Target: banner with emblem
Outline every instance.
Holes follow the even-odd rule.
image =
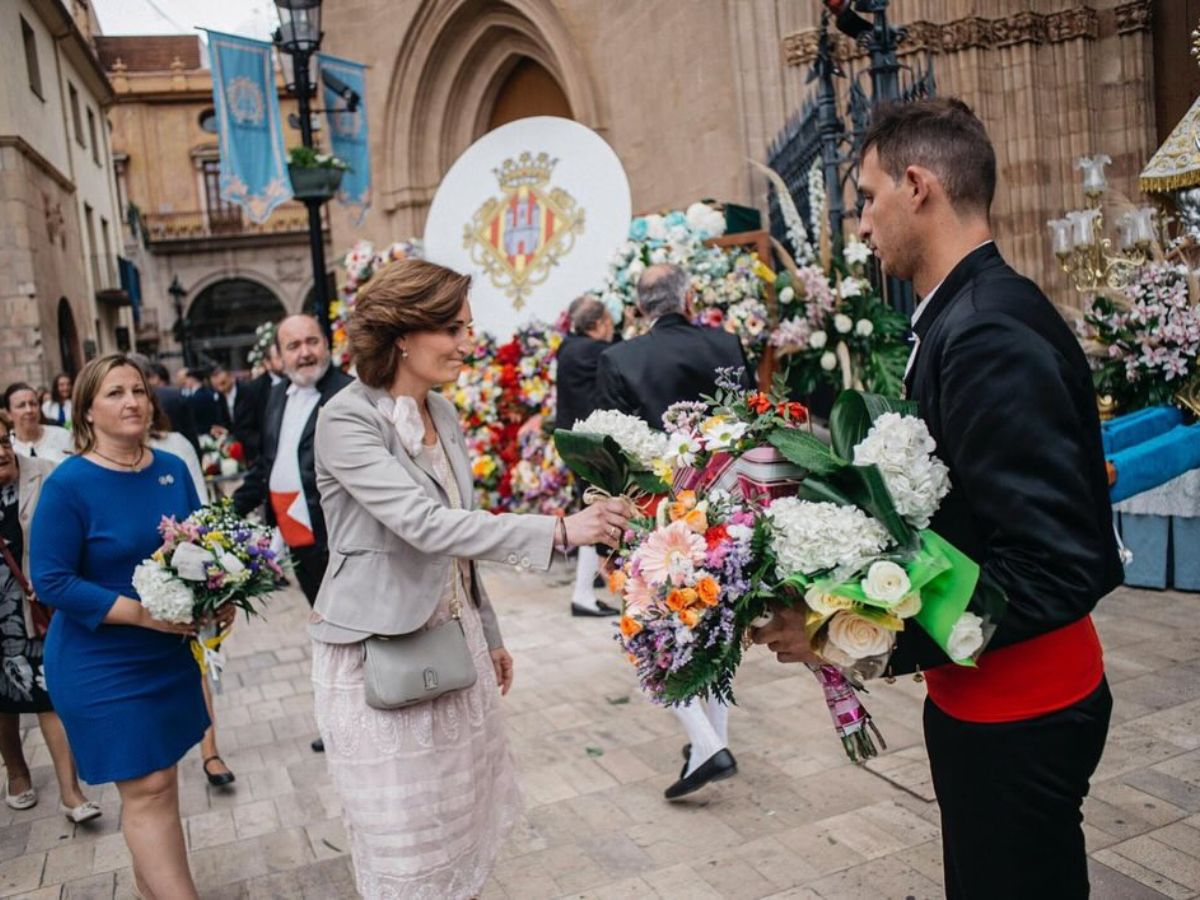
[[[370,159],[365,84],[365,65],[322,53],[318,57],[322,77],[323,93],[330,143],[333,154],[347,163],[349,168],[343,176],[337,196],[339,202],[355,210],[355,226],[361,223],[370,204]],[[357,95],[355,102],[350,105],[344,95],[347,88]]]
[[[272,44],[208,30],[214,101],[220,152],[220,197],[243,206],[252,222],[264,223],[275,207],[292,197],[292,191],[286,168],[280,110],[274,75]]]

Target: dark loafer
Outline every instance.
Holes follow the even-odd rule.
[[[691,745],[692,744],[688,743],[683,746],[682,751],[682,755],[685,761],[690,760]]]
[[[209,784],[215,787],[222,787],[231,784],[236,780],[234,774],[230,771],[219,773],[210,772],[208,766],[213,761],[225,762],[218,756],[212,756],[203,760],[202,766]]]
[[[589,607],[572,602],[571,607],[571,612],[572,616],[581,617],[609,617],[621,614],[620,610],[607,604],[597,599],[596,608]]]
[[[325,748],[324,743],[322,738],[318,737],[311,742],[310,746],[314,753],[325,753]]]
[[[665,790],[664,795],[667,800],[674,800],[696,791],[710,782],[729,778],[737,773],[736,761],[728,749],[722,749],[703,763],[689,776],[683,776],[675,783]]]

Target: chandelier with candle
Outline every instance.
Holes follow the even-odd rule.
[[[1083,173],[1083,187],[1087,208],[1067,212],[1064,218],[1050,220],[1047,224],[1050,232],[1053,251],[1075,288],[1081,292],[1090,293],[1105,287],[1116,290],[1126,286],[1134,272],[1149,260],[1151,245],[1155,239],[1155,210],[1151,207],[1140,207],[1122,213],[1116,220],[1116,249],[1113,240],[1105,235],[1102,198],[1108,186],[1104,170],[1112,161],[1105,153],[1089,157],[1081,157],[1075,161],[1075,168]]]

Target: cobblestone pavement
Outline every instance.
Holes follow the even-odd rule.
[[[939,829],[920,732],[921,686],[909,682],[878,686],[867,701],[891,748],[864,770],[846,762],[812,678],[755,650],[738,678],[739,705],[730,716],[731,748],[739,760],[740,777],[714,785],[675,806],[662,801],[662,790],[677,776],[682,737],[673,717],[639,697],[629,668],[611,642],[612,621],[570,618],[565,570],[548,576],[494,569],[488,579],[516,665],[517,684],[504,703],[527,800],[527,815],[507,845],[482,897],[701,898],[925,898],[941,896]],[[181,764],[182,807],[196,880],[206,898],[334,898],[355,896],[338,805],[322,759],[308,748],[315,734],[304,629],[307,607],[294,589],[274,599],[267,619],[239,627],[230,643],[225,693],[217,699],[221,751],[239,779],[231,789],[208,789],[195,750]],[[1197,897],[1200,890],[1200,595],[1121,590],[1102,603],[1098,617],[1116,702],[1110,739],[1085,811],[1095,898]],[[106,811],[95,823],[74,828],[57,812],[50,760],[36,727],[25,731],[26,750],[42,800],[34,809],[17,813],[0,805],[0,897],[89,898],[132,897],[129,858],[119,831],[118,797],[112,784],[90,790]]]

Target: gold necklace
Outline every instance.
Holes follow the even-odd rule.
[[[145,447],[139,446],[138,455],[132,463],[129,463],[114,459],[102,453],[94,447],[90,452],[99,457],[115,465],[130,469],[133,472],[143,459],[145,451]]]

